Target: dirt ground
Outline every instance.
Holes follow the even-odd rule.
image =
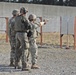
[[[40,69],[30,69],[30,71],[21,71],[21,69],[14,69],[14,67],[9,67],[8,64],[9,66],[10,51],[10,47],[9,43],[4,42],[3,41],[1,45],[0,43],[0,75],[76,75],[76,49],[75,51],[72,47],[69,49],[62,48],[62,50],[59,46],[53,45],[41,45],[43,46],[38,45],[39,49],[38,52],[39,50],[38,57],[38,64],[40,67]],[[30,61],[29,62],[30,64]]]
[[[5,35],[3,34],[4,35],[0,35],[0,75],[76,75],[76,50],[73,49],[74,45],[74,39],[72,35],[69,35],[69,45],[70,49],[65,49],[65,48],[67,44],[67,35],[64,35],[62,39],[63,39],[62,43],[63,45],[61,50],[60,45],[60,34],[55,32],[56,33],[43,33],[43,44],[42,46],[38,44],[38,64],[40,67],[40,69],[31,69],[28,71],[21,71],[21,69],[14,69],[14,67],[9,67],[8,64],[9,66],[10,54],[10,46],[9,41],[7,44],[6,41],[3,39],[5,39]],[[40,43],[40,35],[37,39],[37,43]],[[29,58],[30,61],[29,62],[31,66],[31,58]]]

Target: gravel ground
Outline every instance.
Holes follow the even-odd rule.
[[[40,67],[40,69],[33,69],[35,70],[31,69],[29,70],[31,71],[21,71],[21,69],[15,69],[12,67],[7,66],[9,65],[9,63],[10,45],[5,43],[6,44],[1,44],[0,47],[0,75],[76,75],[76,50],[73,50],[73,48],[67,49],[67,50],[63,48],[64,49],[60,49],[60,48],[56,46],[57,47],[51,46],[47,46],[49,47],[44,46],[41,48],[39,48],[38,64]]]

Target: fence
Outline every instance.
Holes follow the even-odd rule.
[[[74,18],[76,17],[72,18],[71,19],[68,23],[69,24],[68,28],[67,25],[66,18],[67,20],[66,16],[65,18],[57,16],[53,16],[51,17],[45,17],[41,18],[43,17],[38,17],[36,21],[39,22],[44,20],[42,19],[46,19],[49,21],[45,24],[47,25],[42,26],[39,28],[38,29],[39,34],[37,35],[39,35],[37,39],[37,43],[39,43],[41,45],[45,44],[54,45],[60,45],[61,49],[62,47],[62,43],[64,45],[68,45],[69,42],[69,45],[76,47],[75,43],[76,45],[75,40],[76,40],[74,35],[76,34],[74,33],[75,31],[73,30],[76,30],[76,28],[74,29],[74,22],[72,22],[76,19]],[[8,29],[8,17],[0,17],[0,40],[6,40],[7,43],[8,41],[8,37],[7,33]],[[69,33],[68,34],[69,34],[67,38],[67,31],[69,30]],[[62,35],[64,35],[63,38],[63,42],[62,39]],[[62,22],[61,19],[64,19]],[[73,36],[71,36],[72,33]],[[67,17],[69,18],[71,17]],[[70,42],[69,40],[70,38]]]
[[[6,40],[4,41],[8,42],[8,37],[7,33],[8,29],[8,17],[0,17],[0,42],[2,40]]]
[[[74,22],[75,23],[76,22],[75,19],[75,17],[72,17],[68,16],[70,17],[64,16],[60,17],[58,16],[54,16],[52,17],[51,17],[47,23],[47,24],[40,28],[40,31],[38,31],[42,34],[38,37],[37,41],[38,39],[38,44],[40,42],[41,45],[45,44],[56,45],[60,45],[61,49],[62,47],[62,43],[63,45],[64,46],[69,47],[70,46],[74,46],[74,50],[76,47],[76,43],[75,39],[76,41],[75,33],[76,35],[75,30],[76,30]],[[64,35],[63,38],[63,42],[62,39],[62,35]],[[45,19],[47,19],[46,17]],[[68,23],[67,21],[68,19]]]
[[[45,17],[41,18],[40,22],[41,21],[44,20],[42,19],[48,20],[46,24],[45,25],[40,27],[40,29],[38,29],[38,31],[40,34],[38,38],[37,39],[38,44],[40,42],[41,45],[46,44],[55,44],[59,43],[60,39],[59,41],[60,36],[59,38],[60,33],[59,35],[60,31],[60,17],[58,16],[53,16],[51,17]],[[56,39],[56,37],[57,37],[57,38]],[[57,41],[56,42],[56,40],[57,40]]]
[[[61,23],[60,24],[60,46],[62,49],[62,37],[63,35],[67,35],[67,39],[66,37],[67,41],[67,44],[66,49],[70,48],[69,47],[69,40],[72,40],[70,39],[69,39],[69,35],[72,35],[73,39],[74,50],[75,48],[76,50],[76,17],[72,16],[64,16],[60,18]]]

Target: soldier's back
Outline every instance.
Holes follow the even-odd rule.
[[[10,34],[11,36],[15,36],[15,29],[14,31],[15,25],[15,18],[13,17],[8,21],[10,21],[9,26],[10,30]]]
[[[18,15],[15,19],[15,31],[22,31],[20,32],[25,31],[26,31],[26,27],[24,22],[22,22],[26,20],[26,18],[20,15]]]

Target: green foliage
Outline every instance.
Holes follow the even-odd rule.
[[[40,4],[50,5],[54,5],[67,6],[76,6],[76,0],[0,0],[1,3],[2,1],[5,2],[10,2],[23,3],[27,3]]]

